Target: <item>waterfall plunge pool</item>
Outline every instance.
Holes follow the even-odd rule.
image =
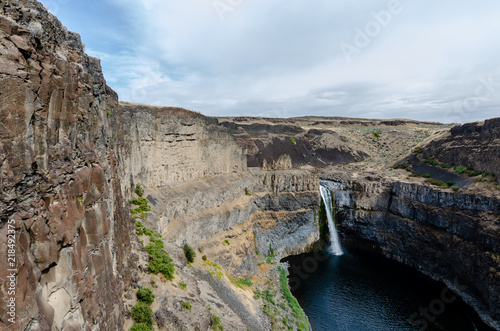
[[[322,252],[312,253],[289,257],[282,261],[289,262],[289,282],[292,292],[299,302],[308,317],[314,331],[384,331],[427,330],[464,331],[474,330],[487,331],[493,330],[484,324],[473,310],[442,284],[431,280],[413,269],[388,259],[370,253],[353,251],[337,256]]]

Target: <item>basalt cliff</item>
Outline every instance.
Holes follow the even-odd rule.
[[[289,294],[286,282],[286,267],[280,258],[320,248],[325,235],[318,216],[320,179],[341,182],[347,189],[336,192],[338,230],[344,246],[370,250],[412,267],[437,280],[442,281],[474,307],[488,324],[500,330],[500,196],[499,192],[500,118],[459,126],[404,120],[377,120],[325,117],[278,119],[242,117],[214,118],[180,108],[154,107],[118,101],[116,93],[107,86],[98,60],[85,54],[80,36],[67,30],[35,0],[0,1],[0,303],[0,328],[7,330],[128,330],[132,327],[138,289],[150,287],[155,297],[150,306],[155,330],[208,330],[222,326],[228,330],[310,329],[308,321]],[[153,272],[151,261],[160,250],[169,256],[172,273]],[[195,256],[189,262],[185,247],[190,247]]]

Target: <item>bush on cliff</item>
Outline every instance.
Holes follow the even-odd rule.
[[[137,300],[140,302],[143,302],[147,304],[151,304],[154,302],[155,296],[152,292],[152,290],[148,288],[140,288],[136,293]]]
[[[462,174],[468,171],[467,167],[460,165],[459,166],[455,166],[454,169],[456,173],[461,174]]]
[[[132,308],[131,315],[135,322],[138,323],[142,323],[150,327],[153,323],[153,313],[151,307],[147,304],[143,302],[139,302]]]
[[[148,200],[144,198],[140,197],[139,198],[132,200],[129,201],[129,203],[139,206],[136,208],[131,210],[132,215],[136,215],[136,214],[144,212],[149,211],[151,210],[148,204]]]
[[[141,184],[137,184],[134,191],[139,197],[143,197],[144,193],[144,189],[143,189]]]
[[[172,259],[167,252],[162,250],[163,246],[158,243],[158,241],[154,241],[147,245],[146,248],[147,251],[150,255],[150,260],[148,265],[148,269],[150,272],[155,274],[162,273],[168,280],[172,280],[174,277],[175,267]],[[163,244],[163,242],[160,243]]]
[[[136,323],[131,327],[130,331],[153,331],[153,330],[152,326],[150,326],[144,323]]]
[[[187,243],[183,246],[183,250],[185,255],[188,262],[189,263],[190,263],[194,262],[196,255],[195,251],[193,250],[191,246],[190,247]]]

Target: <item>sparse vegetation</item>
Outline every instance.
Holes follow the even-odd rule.
[[[434,166],[438,166],[439,164],[439,162],[433,158],[431,157],[427,157],[423,162]]]
[[[153,322],[153,313],[151,307],[147,304],[143,302],[139,302],[132,308],[131,315],[134,321],[138,324],[144,324],[148,326],[152,326]]]
[[[140,302],[143,302],[149,305],[153,303],[155,298],[155,295],[153,294],[151,289],[147,288],[140,288],[136,293],[137,300]]]
[[[296,138],[294,137],[290,137],[290,140],[292,144],[296,145]]]
[[[212,326],[213,330],[223,331],[224,330],[223,327],[220,317],[216,316],[218,315],[213,314],[212,317]]]
[[[187,283],[183,281],[180,281],[178,285],[179,285],[179,286],[182,290],[186,290],[187,288]]]
[[[475,171],[472,170],[468,171],[467,175],[470,177],[473,177],[478,176],[482,174],[483,173],[479,171]]]
[[[181,303],[181,307],[184,309],[190,310],[192,309],[192,305],[190,301],[184,301]]]
[[[448,188],[448,184],[440,180],[434,179],[427,179],[426,182],[432,185],[439,186],[443,188]]]
[[[227,238],[226,240],[225,238],[224,243],[224,244],[229,245],[230,245],[230,243]]]
[[[130,331],[153,331],[153,330],[152,326],[148,325],[144,323],[136,323],[131,327]]]
[[[372,133],[373,137],[377,139],[378,140],[379,140],[381,136],[381,132],[377,130],[378,131],[373,131]]]
[[[249,279],[245,278],[246,279],[238,279],[230,278],[231,283],[236,286],[242,288],[253,286],[253,282]]]
[[[456,173],[461,174],[462,174],[468,171],[467,167],[460,165],[459,166],[455,166],[454,169]]]
[[[454,191],[458,191],[459,188],[457,186],[453,186],[450,188]]]
[[[415,147],[414,150],[414,152],[419,154],[423,153],[423,149],[420,147]]]
[[[245,187],[244,191],[245,189],[245,195],[250,196],[252,195],[252,191],[251,193],[247,187]]]
[[[291,293],[288,287],[288,283],[285,270],[280,268],[280,274],[279,278],[281,290],[283,296],[287,302],[292,311],[292,315],[293,321],[296,325],[299,330],[303,330],[307,329],[308,324],[307,319],[304,313],[295,297]]]
[[[190,247],[187,243],[182,247],[188,263],[190,263],[194,262],[195,258],[196,258],[196,254],[194,250],[193,250],[191,246]]]
[[[139,197],[143,197],[144,193],[144,190],[141,184],[137,184],[134,190],[134,193],[138,195]]]
[[[110,116],[112,113],[109,107],[108,108],[107,106],[106,111],[107,116]]]
[[[150,239],[150,243],[146,246],[146,250],[150,256],[148,267],[149,272],[156,274],[161,273],[169,280],[173,280],[175,270],[174,263],[172,259],[167,252],[163,251],[164,245],[161,235],[151,230],[147,229],[145,234],[149,235]]]
[[[131,200],[128,202],[139,207],[136,208],[131,210],[132,215],[134,215],[148,211],[150,211],[150,208],[148,204],[148,200],[144,198],[140,197],[139,198]]]
[[[30,22],[28,28],[31,34],[34,38],[40,39],[42,36],[44,32],[44,30],[40,22]]]
[[[198,251],[201,253],[205,252],[204,251],[204,247],[203,246],[199,246],[201,247],[198,247]]]
[[[157,286],[156,281],[155,279],[151,279],[151,281],[150,282],[152,287],[154,288],[158,288],[158,284]]]
[[[431,175],[427,173],[426,173],[422,175],[422,177],[427,178],[431,178]]]

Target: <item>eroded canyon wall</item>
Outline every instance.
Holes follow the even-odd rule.
[[[466,123],[466,124],[454,127],[448,132],[436,139],[434,139],[424,146],[423,157],[435,157],[442,162],[448,163],[454,165],[464,165],[471,169],[478,171],[490,172],[496,175],[497,178],[500,182],[500,118],[493,118],[482,122]]]
[[[2,287],[0,293],[0,330],[41,330],[58,329],[87,330],[94,329],[107,330],[120,329],[122,324],[121,284],[118,273],[128,253],[130,220],[121,197],[119,179],[115,170],[112,135],[107,114],[118,107],[117,95],[107,86],[102,74],[99,60],[85,55],[79,35],[70,32],[37,1],[12,1],[0,1],[0,217],[0,258]],[[15,220],[16,248],[16,312],[15,323],[9,322],[5,302],[12,297],[7,292],[7,237],[9,220]]]
[[[341,174],[331,174],[324,177],[345,183],[349,188],[351,198],[336,215],[343,241],[347,246],[373,250],[387,257],[408,265],[433,278],[443,282],[462,296],[464,300],[473,306],[489,324],[498,328],[500,319],[500,202],[499,198],[457,192],[453,192],[409,181],[384,178],[376,175],[368,175],[353,179]]]

